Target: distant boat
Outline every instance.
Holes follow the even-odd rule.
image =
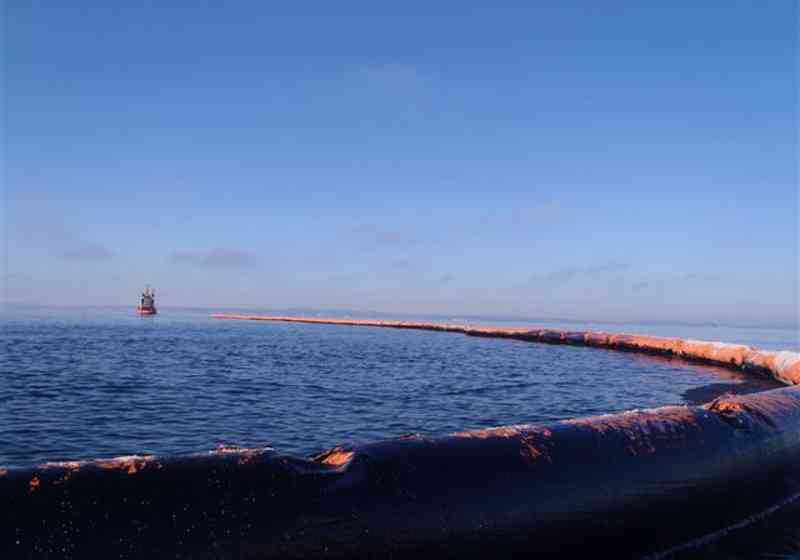
[[[137,308],[137,313],[140,315],[155,315],[157,311],[155,304],[155,291],[148,286],[147,286],[142,294],[140,304]]]

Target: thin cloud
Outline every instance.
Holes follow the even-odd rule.
[[[325,277],[327,283],[348,284],[357,284],[363,280],[364,276],[362,273],[356,272],[351,272],[349,273],[342,273],[330,274]]]
[[[543,279],[549,284],[558,285],[568,282],[577,277],[581,270],[576,267],[570,267],[562,269],[554,270],[546,274]]]
[[[31,275],[26,273],[6,273],[1,275],[0,276],[0,282],[3,288],[7,288],[12,285],[20,285],[32,282],[35,278]]]
[[[387,64],[367,67],[362,71],[369,86],[386,94],[396,97],[412,99],[416,99],[420,97],[425,87],[425,81],[416,67],[402,64]]]
[[[393,249],[407,248],[418,243],[418,239],[412,234],[405,230],[385,228],[374,224],[362,224],[350,230],[350,236],[363,250]]]
[[[678,280],[686,282],[705,281],[712,282],[723,279],[725,277],[723,275],[715,273],[701,272],[691,272],[683,275]]]
[[[720,274],[701,272],[690,272],[664,278],[657,278],[643,279],[630,285],[632,292],[640,292],[647,291],[662,290],[671,285],[676,285],[682,283],[699,283],[716,281],[722,278]]]
[[[478,228],[472,228],[473,233],[482,235],[486,229],[505,231],[512,230],[521,232],[540,230],[559,223],[564,220],[564,213],[562,203],[557,200],[550,199],[525,207],[511,209],[501,209],[491,210],[479,217],[477,222]]]
[[[77,228],[56,219],[57,220],[29,220],[16,224],[14,228],[14,235],[15,245],[44,251],[55,257],[59,257],[66,260],[84,262],[101,262],[106,261],[114,257],[114,251],[94,239]]]
[[[555,200],[550,200],[527,208],[518,208],[513,211],[510,216],[510,224],[519,227],[526,227],[546,225],[556,223],[562,219],[562,208],[561,203]]]
[[[95,243],[81,242],[73,242],[72,245],[64,250],[62,255],[65,259],[84,262],[100,262],[110,260],[114,255],[113,251],[104,246]]]
[[[584,272],[591,275],[598,274],[604,274],[617,272],[621,272],[630,268],[630,264],[622,262],[612,262],[608,263],[602,264],[584,269]]]
[[[258,264],[259,260],[256,256],[250,253],[236,249],[220,247],[204,251],[174,251],[170,257],[171,261],[178,264],[183,264],[213,268],[245,268],[252,267]]]
[[[391,262],[391,267],[396,270],[410,270],[413,266],[411,261],[408,259],[399,259]]]
[[[532,285],[543,285],[551,287],[558,287],[580,278],[587,278],[604,277],[616,273],[622,272],[630,267],[630,263],[618,262],[609,262],[586,267],[571,266],[553,270],[543,275],[536,275],[532,276],[529,283]]]

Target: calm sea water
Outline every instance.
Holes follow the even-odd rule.
[[[469,337],[457,334],[353,327],[211,320],[204,311],[163,310],[160,316],[140,318],[127,309],[32,309],[8,307],[2,315],[2,361],[0,397],[0,466],[136,453],[174,454],[201,451],[221,445],[272,446],[284,452],[310,456],[336,445],[364,443],[413,432],[429,435],[508,424],[545,421],[676,403],[704,402],[725,391],[746,392],[774,387],[770,382],[750,379],[724,369],[701,367],[684,362],[611,351]],[[723,339],[733,334],[742,342],[768,347],[789,347],[792,331],[727,332],[716,327],[710,334]],[[614,325],[616,331],[645,332],[653,328]]]
[[[429,435],[508,424],[538,422],[670,404],[706,402],[725,392],[741,393],[771,389],[778,385],[719,368],[697,366],[687,362],[604,350],[468,337],[457,334],[355,327],[210,320],[206,311],[164,310],[158,317],[140,318],[127,309],[69,309],[6,307],[0,317],[0,466],[133,454],[178,454],[207,450],[220,445],[271,446],[288,453],[311,456],[335,445],[364,443],[414,432]],[[674,336],[744,343],[771,349],[800,349],[797,332],[784,330],[642,325],[560,324],[539,322],[530,325]],[[748,542],[774,542],[774,528],[750,536]]]

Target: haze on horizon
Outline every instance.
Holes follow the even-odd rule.
[[[284,6],[245,2],[237,5],[7,2],[3,7],[3,242],[2,303],[134,305],[144,284],[155,285],[162,306],[354,309],[414,313],[607,320],[651,320],[797,326],[800,313],[797,66],[798,16],[796,2],[651,2],[512,4],[468,8],[458,2]]]

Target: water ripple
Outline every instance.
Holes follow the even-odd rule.
[[[719,391],[752,391],[775,386],[766,380],[752,380],[743,385],[741,375],[725,370],[694,366],[684,362],[595,349],[540,345],[439,333],[311,325],[215,322],[198,313],[167,313],[155,318],[139,318],[123,312],[38,317],[16,316],[2,318],[0,382],[0,463],[6,465],[141,453],[188,453],[224,444],[251,446],[273,445],[282,451],[310,456],[336,444],[356,444],[413,432],[428,435],[499,425],[541,421],[694,401]]]

